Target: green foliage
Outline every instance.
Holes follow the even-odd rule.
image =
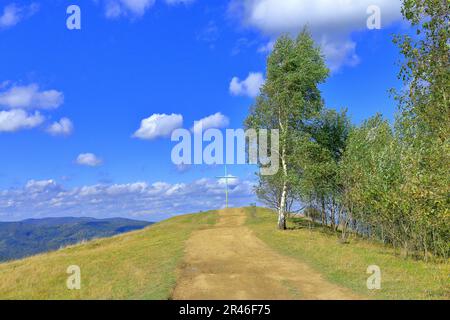
[[[314,119],[308,127],[308,134],[299,140],[301,145],[297,149],[298,171],[297,176],[300,177],[298,191],[300,199],[311,208],[321,212],[321,222],[327,225],[328,221],[327,211],[330,213],[329,218],[332,227],[336,229],[339,223],[339,217],[342,213],[342,200],[340,196],[342,188],[339,178],[339,163],[344,152],[351,125],[346,113],[346,111],[339,113],[334,110],[325,109]]]
[[[367,121],[359,128],[354,129],[350,135],[347,147],[340,169],[341,177],[345,192],[345,202],[347,209],[358,223],[359,232],[372,237],[380,237],[386,242],[387,237],[390,242],[395,244],[403,238],[397,238],[397,229],[409,228],[404,225],[405,220],[399,209],[398,194],[401,181],[399,158],[397,152],[397,145],[391,128],[388,122],[383,120],[381,116],[377,115]]]
[[[293,202],[298,201],[307,206],[305,212],[309,218],[330,226],[345,239],[352,232],[401,248],[404,255],[421,255],[425,260],[431,256],[448,258],[450,251],[450,114],[448,102],[448,94],[450,86],[449,42],[450,4],[449,0],[404,0],[402,10],[404,17],[411,22],[415,35],[396,36],[394,40],[399,46],[404,58],[399,77],[404,83],[403,90],[395,93],[400,112],[393,127],[379,114],[353,129],[345,112],[339,113],[332,110],[324,110],[317,85],[325,80],[328,73],[322,62],[320,53],[307,33],[303,32],[296,41],[284,36],[279,39],[268,62],[268,80],[247,123],[269,129],[281,129],[281,149],[280,156],[284,170],[279,175],[269,178],[261,176],[258,194],[263,200],[271,199],[277,209],[283,209],[283,193]]]
[[[448,95],[450,84],[449,42],[450,2],[437,0],[405,0],[402,11],[406,19],[410,21],[416,32],[416,36],[401,36],[394,38],[405,58],[399,76],[404,82],[407,90],[396,94],[401,113],[396,123],[396,137],[400,145],[401,173],[403,180],[401,209],[408,214],[412,221],[411,233],[414,237],[414,246],[422,251],[427,258],[429,251],[447,257],[450,251],[449,233],[450,229],[450,173],[449,169],[450,153],[449,137],[450,133],[450,113]]]
[[[405,58],[400,72],[399,77],[405,84],[406,89],[402,92],[397,93],[397,98],[402,112],[402,116],[399,122],[408,133],[417,134],[416,130],[424,131],[429,135],[437,136],[442,140],[448,140],[450,132],[450,114],[448,96],[450,84],[449,41],[450,26],[450,2],[446,0],[404,0],[402,11],[405,18],[410,21],[412,26],[417,31],[415,36],[404,35],[395,37],[395,42],[399,45],[401,52]]]
[[[245,122],[246,128],[261,129],[278,129],[280,136],[280,146],[279,155],[282,168],[280,173],[274,177],[260,177],[261,183],[257,194],[263,195],[262,200],[266,201],[268,196],[277,201],[275,206],[272,201],[267,202],[273,207],[279,210],[279,227],[284,230],[288,204],[291,199],[296,184],[295,167],[295,153],[299,136],[303,134],[309,121],[319,113],[323,106],[323,102],[318,86],[325,81],[329,73],[320,50],[315,44],[308,31],[304,30],[296,39],[285,36],[280,37],[275,44],[274,49],[267,62],[267,80],[249,116]]]
[[[448,257],[450,250],[450,174],[449,170],[450,156],[450,148],[448,139],[450,132],[450,112],[448,104],[448,91],[450,87],[449,40],[449,2],[437,0],[405,0],[402,9],[405,18],[410,21],[416,33],[414,36],[397,36],[394,40],[399,46],[404,58],[399,77],[404,83],[404,90],[396,93],[400,111],[393,130],[380,116],[371,119],[351,134],[341,169],[341,176],[345,185],[347,209],[351,214],[358,232],[401,248],[404,255],[421,253],[425,260],[432,256]]]

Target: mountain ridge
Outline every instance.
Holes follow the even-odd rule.
[[[0,222],[0,262],[25,258],[33,255],[56,250],[62,247],[97,238],[104,238],[128,232],[142,229],[152,224],[151,222],[141,221],[123,218],[114,218],[100,219],[88,217],[51,217],[53,218],[29,219],[13,222]]]

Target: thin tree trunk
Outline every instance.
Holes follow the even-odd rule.
[[[336,219],[336,211],[335,200],[333,199],[330,213],[331,215],[331,224],[333,231],[337,232],[338,228],[337,222]]]
[[[325,201],[322,197],[321,202],[322,219],[322,224],[323,226],[327,226],[326,207],[325,209]]]
[[[285,230],[287,229],[286,222],[286,216],[284,212],[283,212],[281,208],[278,214],[278,228],[281,230]]]
[[[282,143],[280,157],[283,173],[283,185],[278,214],[278,228],[281,230],[287,230],[286,221],[286,216],[287,194],[287,180],[288,176],[286,158],[286,145],[287,127],[289,126],[283,124],[282,117],[282,113],[279,107],[279,126],[282,138]]]
[[[281,159],[283,170],[283,186],[278,215],[278,228],[281,230],[286,230],[287,226],[286,225],[286,215],[287,193],[287,166],[285,158],[285,148],[283,144],[282,156],[281,154]]]

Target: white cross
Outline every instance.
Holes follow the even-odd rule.
[[[227,172],[227,167],[225,164],[225,175],[222,177],[215,177],[218,179],[223,179],[225,180],[226,188],[226,208],[229,208],[228,201],[229,198],[228,193],[229,195],[228,188],[229,190],[228,185],[229,180],[238,179],[237,177],[228,175]]]

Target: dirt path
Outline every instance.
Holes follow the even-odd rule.
[[[173,296],[175,300],[234,299],[240,300],[249,299],[273,300],[284,299],[356,299],[358,298],[347,290],[325,281],[322,276],[307,265],[288,257],[279,254],[270,248],[253,234],[251,230],[245,226],[246,215],[243,209],[231,209],[220,212],[219,222],[212,228],[195,232],[187,242],[184,264]]]

